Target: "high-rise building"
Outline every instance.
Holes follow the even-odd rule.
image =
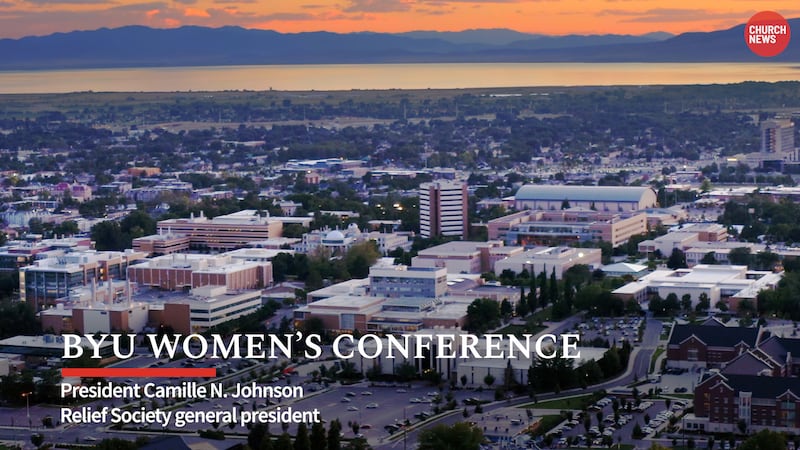
[[[794,124],[791,120],[783,119],[770,119],[761,123],[761,151],[768,153],[787,153],[794,152],[795,147],[794,142]]]
[[[794,162],[798,161],[797,153],[795,148],[794,129],[794,124],[791,120],[785,119],[770,119],[761,123],[761,166],[778,170],[782,169],[783,164],[787,162]]]
[[[467,184],[459,181],[435,181],[437,182],[424,183],[420,185],[420,233],[423,238],[428,238],[438,236],[454,236],[466,238],[468,233],[468,201]]]

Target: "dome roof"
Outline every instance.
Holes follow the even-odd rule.
[[[515,196],[516,201],[529,201],[533,200],[544,201],[560,201],[564,200],[579,201],[609,201],[638,202],[644,200],[649,196],[655,202],[655,193],[650,187],[626,186],[584,186],[562,185],[525,185],[520,187]]]
[[[326,241],[343,241],[345,238],[344,234],[341,231],[337,230],[333,230],[328,233],[325,238]]]

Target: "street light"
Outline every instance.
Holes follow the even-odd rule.
[[[407,412],[408,406],[403,407],[403,414],[404,412],[403,419],[403,426],[404,424],[403,431],[403,450],[407,450],[407,435],[408,429],[407,416]]]
[[[21,395],[26,398],[26,411],[29,424],[29,430],[31,426],[30,406],[29,401],[30,395],[34,393],[32,392],[25,392],[21,394]]]

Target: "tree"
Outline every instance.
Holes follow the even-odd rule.
[[[493,375],[489,374],[487,374],[484,378],[484,383],[489,387],[491,387],[493,384],[495,380],[495,378]]]
[[[670,256],[667,261],[666,265],[671,269],[687,268],[685,253],[678,248],[674,248]]]
[[[500,311],[499,304],[495,300],[488,298],[477,298],[467,307],[467,329],[474,332],[483,333],[490,329],[499,325]]]
[[[338,419],[333,419],[330,423],[328,431],[327,440],[327,450],[341,450],[340,436],[342,427]]]
[[[738,247],[733,249],[729,251],[728,259],[729,263],[733,265],[750,265],[751,259],[751,252],[750,248],[746,247]]]
[[[419,450],[479,450],[483,439],[483,434],[481,430],[466,423],[460,422],[451,426],[445,425],[439,425],[423,430],[419,435]]]
[[[640,439],[645,436],[639,424],[640,423],[636,423],[633,428],[632,433],[632,439],[636,440]]]
[[[73,220],[68,220],[56,225],[53,229],[53,234],[60,236],[71,236],[76,234],[80,232],[77,222]]]
[[[707,252],[700,261],[701,264],[705,264],[712,265],[717,263],[716,257],[714,252]]]
[[[684,294],[681,298],[681,306],[683,310],[691,310],[691,306],[692,302],[691,299],[691,294],[686,293],[688,294]]]
[[[369,269],[377,260],[380,256],[376,242],[372,240],[368,240],[354,245],[348,250],[344,260],[349,274],[354,278],[365,278],[369,276]]]
[[[288,433],[284,432],[279,437],[275,443],[274,450],[293,450],[293,446],[292,444],[291,437]]]
[[[516,304],[516,306],[515,310],[517,316],[522,317],[523,317],[527,316],[530,312],[527,301],[521,300]]]
[[[530,285],[530,290],[527,296],[527,299],[523,298],[519,301],[523,301],[527,300],[528,311],[533,312],[539,306],[537,296],[537,276],[531,276]]]
[[[312,426],[310,436],[310,450],[327,450],[327,440],[324,425],[320,422],[315,422]]]
[[[311,450],[311,445],[308,434],[308,429],[305,423],[301,422],[298,426],[293,447],[293,450]]]
[[[510,317],[513,312],[513,309],[510,302],[509,303],[508,299],[503,299],[500,306],[500,313],[503,318],[507,318]],[[523,299],[522,301],[521,299],[520,303],[524,303]]]
[[[782,449],[787,448],[786,441],[786,437],[781,433],[768,430],[763,430],[746,439],[738,448],[740,450],[752,450],[775,449]]]
[[[260,449],[263,441],[268,438],[268,429],[267,425],[261,422],[256,422],[249,431],[247,439],[249,447],[252,449]]]
[[[130,241],[123,234],[119,223],[115,221],[104,221],[94,225],[91,229],[91,238],[96,244],[96,249],[101,251],[112,250],[120,251],[130,247]]]
[[[706,311],[710,308],[710,300],[708,295],[704,292],[699,295],[698,299],[698,303],[695,308],[696,312],[700,313]]]
[[[38,433],[31,435],[31,439],[30,437],[31,442],[34,446],[38,448],[39,447],[43,444],[44,440],[44,436],[41,433]]]

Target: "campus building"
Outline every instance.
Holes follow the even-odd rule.
[[[518,190],[515,196],[515,207],[519,210],[558,210],[576,207],[606,212],[616,212],[635,211],[653,207],[657,205],[657,197],[655,191],[649,187],[613,186],[585,186],[563,185],[525,185]]]
[[[65,299],[69,296],[72,289],[89,285],[94,281],[123,280],[127,278],[127,270],[129,265],[145,259],[145,254],[131,250],[125,252],[88,250],[71,252],[61,255],[35,261],[32,265],[20,269],[20,301],[32,303],[37,310]]]
[[[800,426],[800,378],[777,378],[754,375],[738,375],[708,372],[694,390],[694,414],[685,420],[685,425],[688,430],[698,430],[712,433],[721,432],[738,432],[741,423],[750,434],[765,429],[795,434]]]
[[[370,292],[372,296],[397,297],[422,297],[437,298],[443,296],[447,289],[447,270],[443,268],[397,266],[382,267],[373,266],[370,270],[369,276],[370,284]]]
[[[563,247],[536,247],[495,262],[494,273],[500,275],[504,270],[509,270],[515,273],[520,273],[524,270],[530,273],[538,274],[544,271],[549,276],[554,269],[557,279],[561,279],[565,271],[577,265],[585,265],[596,268],[601,266],[602,253],[600,249]]]
[[[271,285],[273,281],[271,263],[267,261],[250,261],[226,255],[174,254],[154,258],[128,267],[128,279],[142,286],[148,286],[170,291],[196,288],[209,285],[224,286],[231,290],[252,289],[263,288]]]
[[[729,327],[716,320],[712,319],[703,324],[696,325],[692,324],[673,325],[667,348],[667,366],[692,369],[703,368],[721,368],[738,356],[748,350],[756,348],[762,335],[762,328],[734,327]]]
[[[244,247],[254,241],[261,241],[281,236],[284,222],[278,218],[263,216],[254,210],[244,210],[239,212],[210,219],[201,214],[198,218],[193,215],[189,218],[164,220],[158,222],[159,230],[165,231],[167,235],[182,235],[189,237],[189,247],[194,250],[213,252],[219,252]]]
[[[664,298],[675,293],[679,299],[687,294],[691,299],[693,307],[697,305],[702,294],[708,298],[712,310],[716,309],[717,302],[724,301],[730,310],[736,311],[739,302],[746,300],[757,307],[757,295],[762,290],[775,289],[784,274],[767,271],[749,271],[747,266],[729,265],[715,265],[697,264],[693,268],[670,270],[657,270],[646,275],[613,291],[614,295],[624,300],[634,299],[641,303],[646,302],[651,294]]]
[[[189,305],[189,320],[192,333],[202,332],[231,320],[256,312],[261,305],[261,290],[230,290],[224,286],[208,285],[192,289],[189,295],[182,299],[177,299],[170,303],[180,305]]]
[[[420,197],[419,201],[420,215],[420,233],[423,238],[429,238],[439,236],[453,236],[466,238],[468,234],[468,197],[467,184],[463,182],[447,181],[437,181],[428,183],[421,183],[419,191]]]
[[[523,252],[523,247],[505,247],[502,241],[495,240],[486,242],[464,241],[454,241],[421,250],[412,260],[412,267],[445,267],[450,274],[467,273],[478,274],[493,270],[495,262]]]
[[[570,208],[550,211],[528,210],[516,213],[489,221],[488,226],[489,239],[502,239],[509,245],[533,246],[538,245],[566,245],[576,242],[591,242],[606,241],[616,247],[625,243],[633,236],[647,233],[647,215],[640,213],[603,212],[584,208]]]
[[[4,245],[0,247],[0,272],[13,272],[18,270],[33,263],[35,259],[43,259],[52,256],[61,255],[72,251],[83,250],[92,250],[94,245],[90,238],[62,238],[60,239],[28,240],[19,240],[9,241]]]

